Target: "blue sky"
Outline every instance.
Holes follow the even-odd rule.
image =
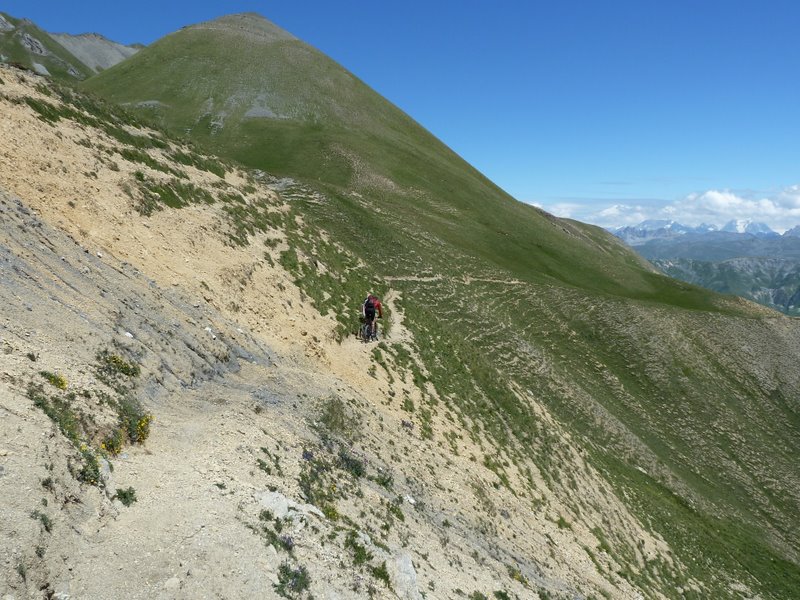
[[[379,2],[281,1],[195,1],[79,2],[14,0],[1,3],[0,8],[16,17],[28,17],[48,31],[78,33],[93,30],[122,43],[148,43],[184,25],[232,12],[255,11],[328,54],[416,119],[512,195],[558,214],[608,226],[637,222],[645,218],[672,218],[690,224],[750,217],[782,230],[800,222],[800,43],[800,3],[794,1],[694,0],[579,1],[487,0]]]

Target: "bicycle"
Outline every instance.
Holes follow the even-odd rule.
[[[362,323],[359,329],[359,336],[361,340],[365,343],[369,343],[371,341],[378,341],[377,330],[377,325],[373,332],[372,324],[363,317],[362,318]]]

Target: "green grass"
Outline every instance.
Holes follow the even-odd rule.
[[[4,62],[13,63],[18,63],[32,70],[34,62],[44,65],[53,78],[69,82],[74,82],[85,79],[92,74],[91,70],[45,32],[32,23],[23,21],[2,13],[16,28],[14,35],[8,34],[0,36],[0,54],[5,56]],[[48,51],[47,55],[32,54],[20,41],[20,34],[23,32],[27,33],[39,41]],[[69,71],[69,66],[73,67],[73,72]]]

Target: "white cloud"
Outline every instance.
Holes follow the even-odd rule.
[[[649,200],[630,204],[610,201],[593,200],[564,202],[539,206],[555,215],[573,218],[605,227],[614,227],[637,224],[647,219],[661,219],[674,220],[686,225],[698,225],[702,223],[721,225],[733,219],[747,219],[768,224],[772,229],[781,232],[800,224],[800,184],[781,189],[771,194],[758,194],[714,189],[690,194],[678,201],[660,203]]]
[[[581,218],[575,215],[580,214],[585,208],[584,204],[576,203],[562,202],[542,207],[542,208],[547,211],[558,217],[565,218]]]
[[[689,225],[695,225],[701,222],[713,222],[719,224],[734,219],[748,219],[766,223],[774,229],[782,231],[800,223],[800,186],[791,186],[769,196],[761,197],[748,194],[741,194],[726,190],[710,190],[696,194],[692,194],[672,205],[676,219]]]
[[[611,222],[623,225],[636,224],[648,218],[645,209],[641,206],[633,206],[622,204],[615,204],[599,211],[595,213],[596,219],[606,222]]]

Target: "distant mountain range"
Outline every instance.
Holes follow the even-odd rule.
[[[637,225],[617,228],[611,231],[668,276],[720,292],[738,295],[791,315],[800,315],[800,225],[788,230],[781,235],[765,224],[748,220],[732,220],[721,227],[705,224],[694,227],[667,220],[647,220]]]
[[[0,11],[0,62],[17,64],[43,75],[63,80],[83,80],[116,64],[138,52],[141,46],[127,46],[109,40],[101,35],[92,33],[77,35],[47,33],[27,19],[17,19]]]
[[[645,220],[637,225],[620,227],[609,230],[616,236],[631,246],[636,246],[655,239],[669,239],[688,234],[732,233],[749,234],[758,237],[775,238],[781,235],[771,229],[767,224],[746,219],[730,220],[721,227],[711,224],[701,224],[697,226],[689,226],[670,220]],[[790,230],[784,235],[800,236],[800,225]]]

